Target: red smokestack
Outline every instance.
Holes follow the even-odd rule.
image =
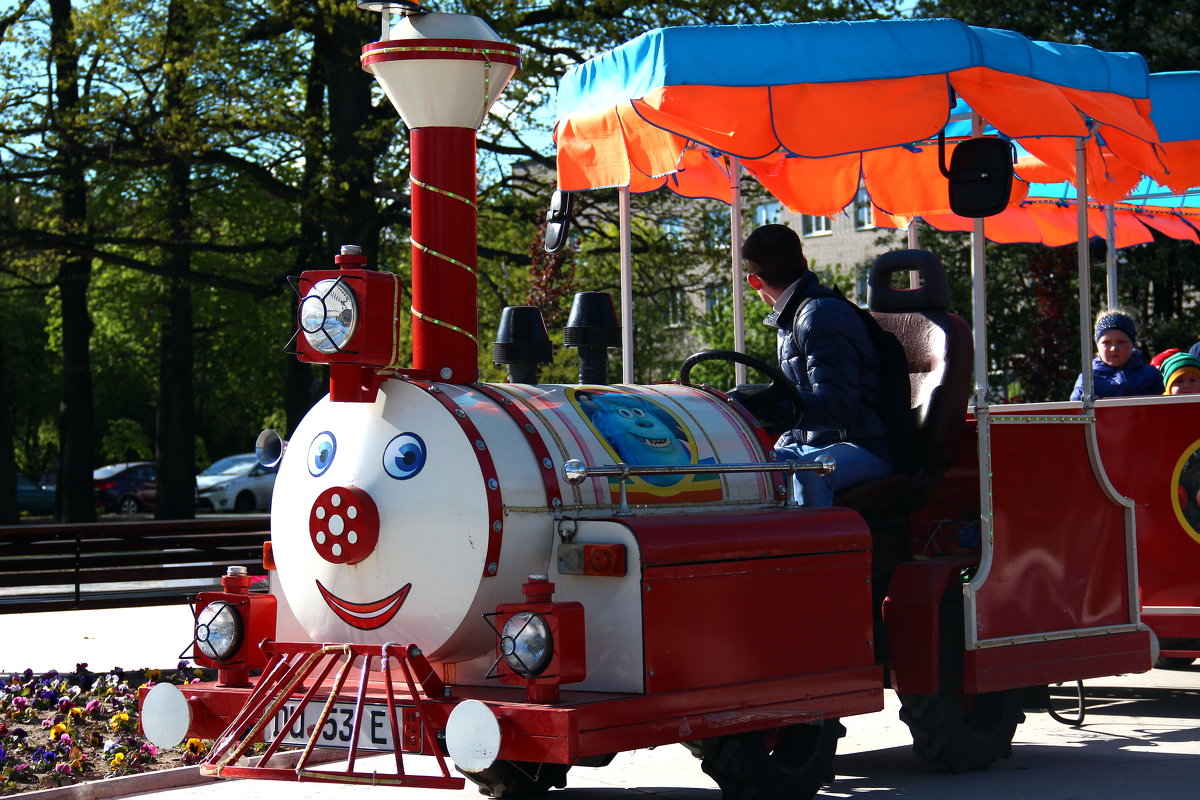
[[[476,133],[488,111],[520,64],[518,48],[505,43],[480,19],[467,15],[432,13],[406,13],[398,24],[390,27],[387,16],[394,9],[382,2],[359,4],[384,12],[385,39],[363,47],[362,67],[375,76],[410,130],[412,231],[413,368],[419,372],[444,381],[469,384],[478,378],[476,247]]]

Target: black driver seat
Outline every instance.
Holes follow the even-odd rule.
[[[971,391],[973,364],[973,343],[971,330],[962,318],[949,312],[950,294],[947,275],[938,257],[925,250],[902,250],[885,253],[872,264],[868,280],[868,308],[884,330],[896,336],[906,353],[910,383],[910,407],[916,423],[918,444],[917,471],[912,475],[898,474],[848,487],[835,495],[834,504],[853,508],[868,519],[904,514],[921,506],[928,498],[951,463],[964,434],[967,405]],[[892,281],[893,274],[915,272],[921,276],[918,288],[895,288]]]

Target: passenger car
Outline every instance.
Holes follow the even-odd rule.
[[[156,496],[156,465],[152,462],[123,462],[98,468],[93,473],[96,506],[108,512],[119,512],[129,514],[154,508]]]
[[[197,508],[220,511],[231,510],[242,513],[270,509],[277,467],[265,467],[259,464],[254,453],[227,456],[215,462],[197,476]]]
[[[16,477],[17,503],[18,511],[41,515],[53,513],[54,509],[56,490],[52,487],[41,487],[29,477],[23,473],[18,472]]]

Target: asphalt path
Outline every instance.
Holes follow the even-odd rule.
[[[1081,728],[1066,727],[1043,713],[1029,713],[1017,732],[1012,758],[1000,761],[988,770],[955,775],[935,773],[913,757],[907,728],[897,719],[898,703],[890,693],[885,711],[843,720],[848,730],[836,761],[837,780],[818,794],[822,798],[953,798],[957,800],[1153,800],[1200,797],[1200,736],[1196,720],[1200,718],[1200,670],[1194,669],[1099,679],[1085,684],[1088,712]],[[720,800],[720,792],[700,769],[698,761],[679,745],[619,754],[609,766],[596,769],[576,767],[569,773],[567,789],[550,791],[547,800],[642,800],[661,797],[676,800]],[[251,790],[245,781],[218,781],[154,793],[159,800],[239,800],[249,792],[263,800],[428,800],[479,796],[472,785],[457,791],[256,781]],[[1074,685],[1054,688],[1061,712],[1074,702]],[[359,770],[392,771],[390,761],[369,759],[358,763]],[[432,765],[427,759],[406,760],[410,772],[420,772]]]
[[[1081,728],[1066,727],[1040,712],[1031,712],[1017,731],[1012,758],[999,761],[990,770],[953,775],[935,773],[913,757],[907,729],[897,716],[898,704],[890,692],[883,712],[844,719],[847,731],[835,763],[838,779],[818,795],[823,798],[953,798],[957,800],[1128,800],[1200,797],[1200,666],[1099,679],[1086,682],[1087,715]],[[186,606],[0,616],[0,670],[66,668],[83,659],[97,672],[112,668],[173,667],[190,634],[190,613]],[[659,797],[680,800],[720,800],[720,792],[681,745],[621,753],[607,768],[575,768],[568,774],[568,788],[550,792],[549,800],[628,800]],[[433,790],[310,783],[214,780],[177,788],[155,787],[156,800],[240,800],[250,793],[262,800],[363,800],[369,794],[378,800],[432,800],[436,798],[479,797],[472,784],[460,790]],[[359,759],[358,770],[393,772],[390,759]],[[1054,688],[1057,703],[1064,714],[1074,701],[1074,685]],[[432,759],[408,758],[405,766],[411,773],[430,773]]]

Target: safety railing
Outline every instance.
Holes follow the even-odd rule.
[[[228,566],[242,565],[253,575],[265,574],[262,566],[263,544],[270,538],[268,517],[233,516],[180,520],[160,520],[14,526],[0,526],[0,614],[174,604],[188,602],[200,590],[219,587],[219,580]]]

